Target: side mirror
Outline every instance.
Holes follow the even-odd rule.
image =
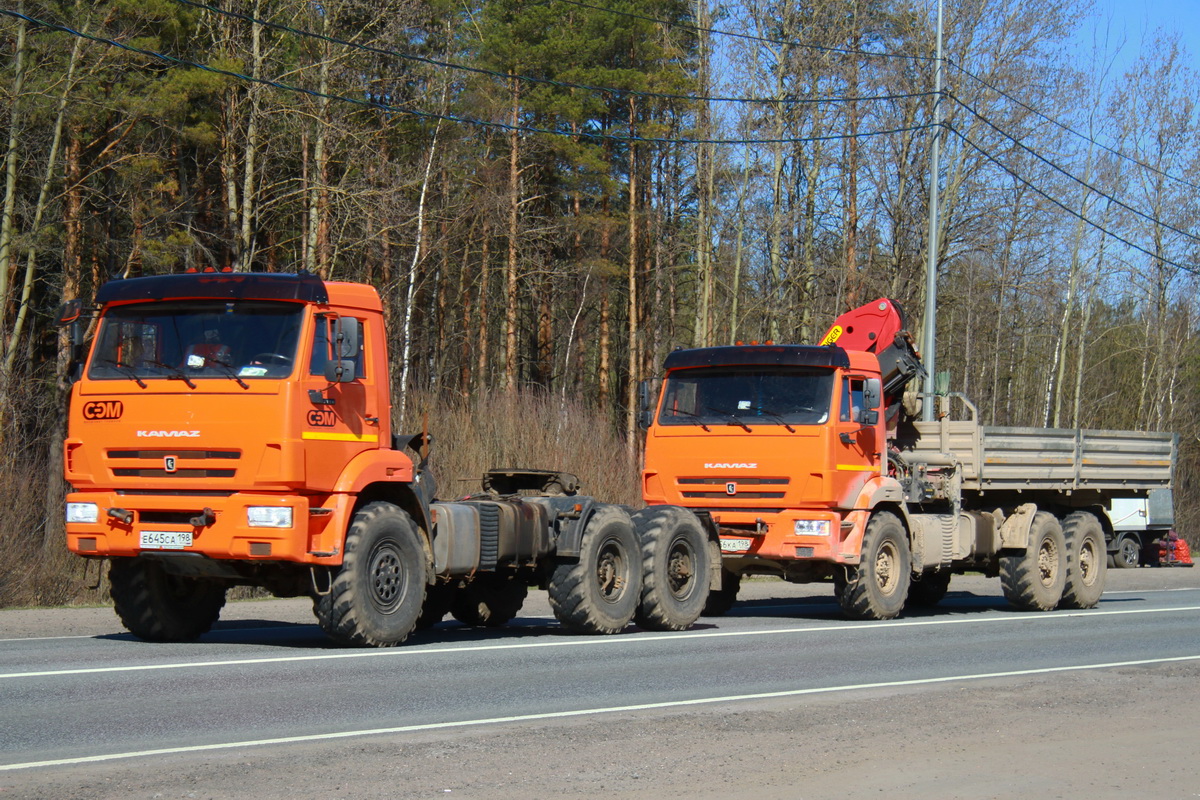
[[[351,317],[338,317],[334,324],[332,347],[334,357],[326,362],[324,372],[325,379],[331,383],[350,383],[356,379],[357,359],[359,353],[360,331],[359,319]]]
[[[874,409],[865,409],[860,412],[860,424],[867,426],[873,426],[877,424],[879,419],[879,412]]]
[[[863,405],[865,409],[877,409],[880,405],[882,397],[882,388],[880,379],[870,378],[865,381],[863,393]]]
[[[648,429],[652,422],[661,383],[661,378],[653,378],[639,382],[638,389],[638,425],[643,430]]]
[[[57,310],[54,321],[55,326],[62,327],[78,320],[82,312],[82,302],[77,299],[64,302]]]

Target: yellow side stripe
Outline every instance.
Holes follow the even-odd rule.
[[[378,443],[378,434],[362,434],[327,432],[312,432],[306,431],[302,433],[302,440],[332,441],[358,442],[369,443]]]
[[[842,465],[840,464],[835,467],[839,471],[852,471],[869,472],[878,471],[878,467],[869,465],[864,466],[862,465]]]

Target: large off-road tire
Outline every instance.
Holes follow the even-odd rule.
[[[1135,568],[1139,566],[1141,561],[1141,544],[1138,538],[1132,535],[1125,535],[1118,540],[1117,547],[1112,556],[1113,566],[1120,569]]]
[[[528,586],[519,580],[490,573],[482,573],[459,589],[456,594],[450,610],[455,619],[467,625],[479,627],[497,627],[503,625],[518,614],[527,596]]]
[[[919,577],[912,580],[910,584],[906,606],[916,608],[920,607],[929,608],[935,606],[946,596],[952,575],[947,569],[936,572],[928,572]]]
[[[226,585],[211,579],[178,576],[168,573],[158,561],[146,558],[113,558],[109,572],[110,590],[115,610],[125,627],[133,634],[148,641],[163,642],[191,641],[211,629],[225,603]]]
[[[641,541],[642,575],[641,599],[634,619],[639,626],[647,630],[664,631],[686,630],[694,624],[704,609],[708,596],[710,562],[707,538],[697,518],[690,511],[674,506],[653,506],[634,513],[632,521]]]
[[[330,637],[339,643],[356,646],[392,646],[401,643],[415,627],[424,603],[428,569],[426,555],[415,524],[407,513],[391,503],[377,501],[368,504],[356,512],[347,534],[342,568],[333,578],[329,593],[318,600],[315,610],[319,625]]]
[[[860,565],[849,570],[848,579],[838,592],[838,601],[845,615],[851,618],[881,620],[894,618],[900,614],[907,598],[911,581],[911,559],[907,534],[898,517],[890,512],[882,511],[874,514],[867,524],[862,543]]]
[[[1028,547],[1022,551],[1004,551],[1000,558],[1000,577],[1004,596],[1012,606],[1025,611],[1050,610],[1057,606],[1062,596],[1066,576],[1067,548],[1060,524],[1052,514],[1040,510],[1036,514],[1030,529]]]
[[[721,570],[721,584],[720,589],[709,590],[701,616],[715,617],[724,615],[730,611],[735,603],[740,589],[741,575],[726,569]]]
[[[1067,516],[1061,524],[1067,553],[1066,575],[1062,598],[1059,604],[1061,608],[1078,609],[1092,608],[1097,605],[1104,590],[1106,579],[1106,547],[1104,531],[1099,519],[1092,513],[1085,511],[1076,511]]]
[[[459,581],[449,581],[426,586],[426,596],[415,626],[415,630],[425,630],[442,621],[451,610],[459,587]]]
[[[577,632],[600,634],[616,633],[626,628],[635,613],[641,594],[641,549],[627,512],[617,506],[599,506],[588,520],[581,539],[579,557],[556,565],[549,582],[548,591],[550,604],[557,619],[564,625]]]

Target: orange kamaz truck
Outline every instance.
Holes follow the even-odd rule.
[[[706,613],[721,614],[734,602],[742,575],[769,574],[794,582],[829,581],[844,612],[852,618],[885,619],[899,615],[907,605],[935,605],[946,594],[952,575],[970,570],[1000,577],[1006,600],[1020,609],[1086,608],[1096,605],[1104,589],[1107,550],[1116,546],[1107,510],[1113,497],[1143,497],[1154,489],[1171,488],[1178,438],[1169,433],[980,426],[975,407],[959,393],[938,397],[935,421],[917,421],[920,399],[904,389],[923,369],[898,304],[883,298],[841,316],[817,346],[762,344],[677,350],[667,356],[660,391],[644,383],[643,425],[647,428],[643,488],[646,503],[683,505],[719,538],[723,564],[722,586],[711,594]]]
[[[580,494],[576,477],[559,471],[495,470],[485,475],[481,492],[456,502],[440,502],[427,462],[428,436],[396,434],[392,428],[388,354],[380,298],[371,286],[323,281],[311,274],[196,273],[117,280],[101,286],[91,307],[75,302],[60,310],[60,323],[72,326],[77,366],[64,454],[65,474],[72,488],[65,504],[68,549],[88,559],[108,559],[112,599],[124,626],[141,638],[164,641],[192,640],[216,622],[230,585],[262,586],[279,596],[312,596],[318,624],[336,641],[353,645],[393,645],[450,613],[469,625],[503,624],[518,612],[530,585],[546,586],[556,617],[581,633],[613,633],[635,620],[644,628],[673,631],[691,626],[720,575],[717,541],[680,508],[662,507],[636,513]],[[95,336],[85,345],[81,332],[96,314]]]

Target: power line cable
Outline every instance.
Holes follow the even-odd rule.
[[[928,123],[885,130],[848,134],[832,134],[823,136],[764,139],[693,139],[613,134],[583,130],[566,131],[526,126],[398,107],[382,102],[322,92],[273,80],[260,78],[198,62],[138,47],[114,40],[81,32],[60,24],[51,23],[7,9],[0,9],[0,14],[24,20],[36,25],[168,62],[308,96],[334,100],[391,113],[402,114],[429,120],[438,120],[528,134],[540,134],[568,138],[584,137],[590,139],[655,144],[673,144],[752,145],[809,143],[871,137],[923,130],[932,126]]]
[[[1008,93],[954,61],[947,58],[947,63],[968,77],[1006,99],[1055,126],[1080,138],[1110,154],[1193,189],[1200,191],[1200,186],[1184,178],[1159,169],[1119,150],[1104,144],[1089,135],[1076,130],[1070,126],[1042,112]]]
[[[1064,211],[1102,233],[1141,253],[1168,265],[1193,274],[1200,275],[1200,269],[1183,265],[1154,253],[1105,228],[1079,212],[1071,208],[1042,190],[1007,166],[961,131],[951,124],[947,124],[947,129],[973,148],[989,161],[1016,180],[1039,195]]]
[[[707,33],[757,42],[839,54],[881,58],[892,58],[919,61],[934,61],[934,56],[920,56],[907,54],[842,48],[778,39],[707,27],[703,27],[687,23],[670,21],[659,18],[599,6],[577,0],[554,0],[556,1],[589,9],[677,28],[681,28],[700,33]]]
[[[1103,197],[1115,205],[1152,223],[1199,243],[1200,237],[1171,225],[1131,206],[1071,173],[1067,170],[1029,147],[953,94],[947,94],[953,100],[985,124],[1040,161],[1074,182]]]
[[[174,0],[176,3],[267,27],[294,35],[322,41],[374,54],[392,57],[438,67],[485,75],[505,80],[515,80],[569,89],[580,89],[619,97],[625,96],[693,102],[801,105],[827,103],[889,101],[927,97],[934,95],[931,91],[848,97],[787,98],[706,96],[652,92],[622,88],[599,86],[505,72],[417,55],[381,47],[352,42],[344,39],[258,18],[238,12],[222,9],[194,0]]]

